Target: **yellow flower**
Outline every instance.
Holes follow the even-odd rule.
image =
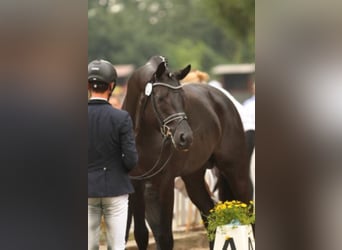
[[[221,226],[227,224],[233,223],[237,223],[242,225],[246,225],[255,223],[255,213],[253,209],[253,200],[246,204],[240,201],[234,200],[232,201],[221,201],[216,204],[214,208],[210,210],[209,216],[207,217],[208,221],[208,236],[210,240],[214,240],[216,230],[218,226]],[[229,236],[226,237],[229,239]]]

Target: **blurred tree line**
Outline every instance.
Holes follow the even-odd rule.
[[[255,58],[254,47],[255,36],[254,23],[255,4],[254,0],[88,0],[88,56],[90,61],[96,58],[105,58],[115,64],[134,64],[138,66],[142,65],[153,55],[163,55],[167,57],[172,68],[177,69],[191,63],[193,68],[208,71],[215,65],[223,63],[233,63],[254,62]]]

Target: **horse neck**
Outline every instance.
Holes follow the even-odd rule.
[[[133,124],[135,119],[136,111],[137,104],[139,100],[139,96],[141,91],[139,90],[138,86],[135,86],[135,80],[133,76],[129,79],[129,80],[127,84],[127,90],[125,98],[123,105],[123,109],[127,111],[131,116],[133,120]]]
[[[139,115],[139,111],[144,92],[143,91],[145,87],[145,84],[151,79],[154,72],[153,67],[154,65],[146,65],[136,70],[133,74],[129,79],[127,85],[127,91],[123,106],[123,110],[124,109],[131,115],[133,122],[134,127],[136,128],[137,124],[137,120]]]

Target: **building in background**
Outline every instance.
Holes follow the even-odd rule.
[[[252,90],[254,81],[255,69],[255,64],[225,64],[223,65],[218,65],[212,68],[212,78],[215,79],[221,83],[223,88],[227,90],[241,103],[243,102],[253,94]]]

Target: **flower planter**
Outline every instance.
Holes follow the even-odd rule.
[[[252,227],[251,225],[236,225],[228,224],[223,226],[219,226],[216,231],[215,238],[214,246],[214,250],[255,250],[255,242]]]

